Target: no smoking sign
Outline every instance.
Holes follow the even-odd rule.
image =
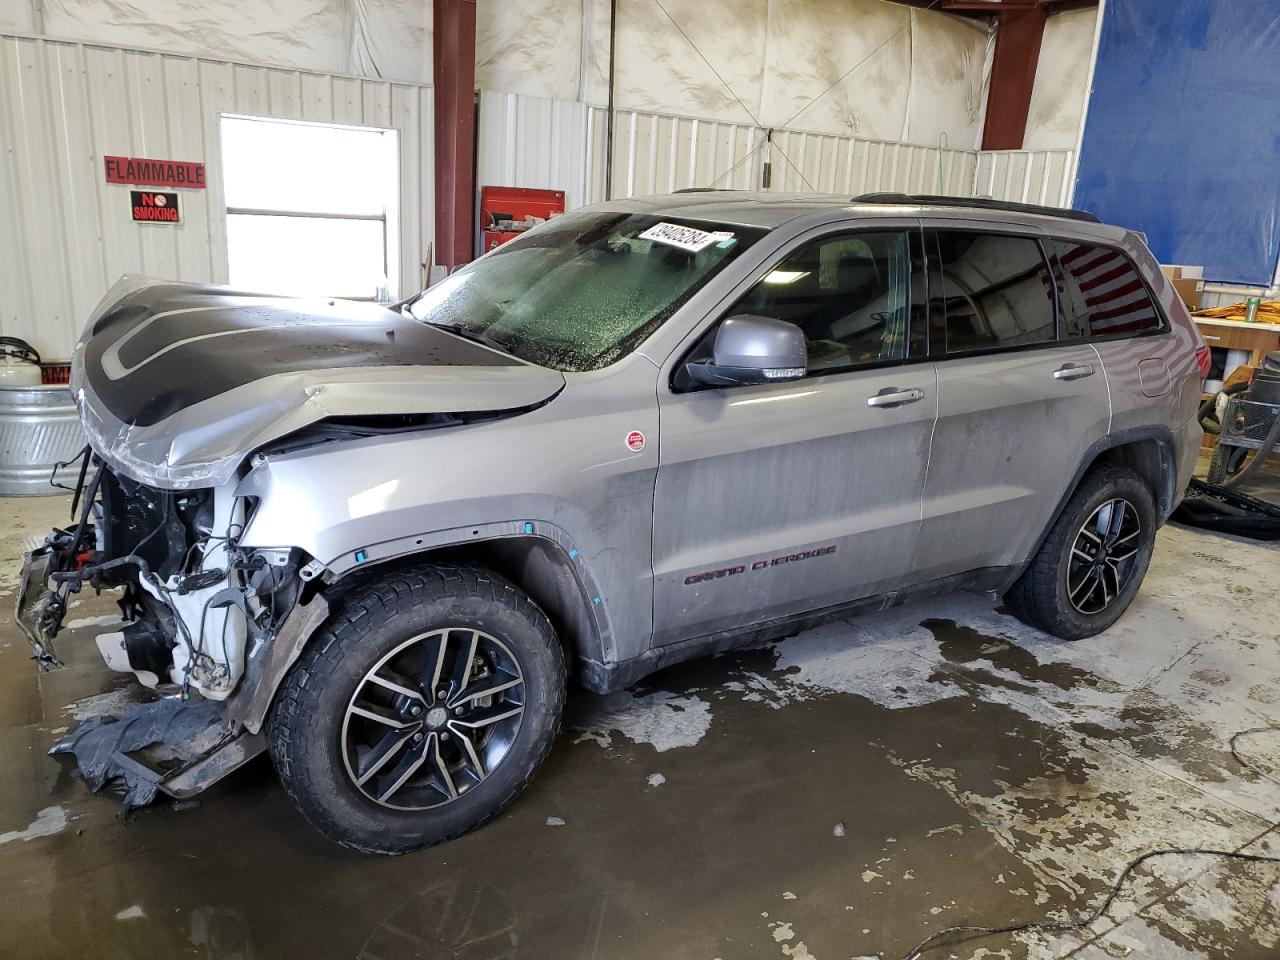
[[[179,195],[175,192],[162,192],[130,190],[132,219],[141,222],[180,223]]]

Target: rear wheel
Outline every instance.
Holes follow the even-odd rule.
[[[269,748],[283,783],[305,817],[334,841],[369,852],[398,853],[457,837],[494,817],[522,790],[545,757],[557,730],[564,698],[565,673],[562,649],[543,611],[508,581],[479,567],[414,567],[371,583],[345,597],[335,617],[318,633],[283,683],[268,723]]]
[[[1110,464],[1098,464],[1087,472],[1027,569],[1005,596],[1006,603],[1021,621],[1069,641],[1091,636],[1113,624],[1133,601],[1148,568],[1153,549],[1156,524],[1153,496],[1147,484],[1133,471]]]

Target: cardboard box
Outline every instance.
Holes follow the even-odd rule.
[[[1170,281],[1172,285],[1180,298],[1190,312],[1199,309],[1204,284],[1202,280],[1190,278],[1177,278]]]
[[[1193,311],[1199,309],[1204,286],[1201,267],[1190,267],[1179,265],[1161,265],[1161,270],[1170,281],[1177,294],[1189,311]]]

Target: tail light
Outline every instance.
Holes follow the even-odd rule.
[[[1211,369],[1212,361],[1211,348],[1207,345],[1202,343],[1196,350],[1196,359],[1202,382],[1207,379]]]

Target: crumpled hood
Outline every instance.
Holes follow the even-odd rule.
[[[518,410],[546,402],[564,386],[563,375],[423,324],[385,306],[340,300],[311,300],[266,296],[216,286],[173,283],[128,276],[110,290],[87,325],[74,356],[71,385],[90,443],[112,468],[140,482],[170,489],[215,486],[228,482],[243,459],[264,444],[325,418],[438,413],[462,414]]]

